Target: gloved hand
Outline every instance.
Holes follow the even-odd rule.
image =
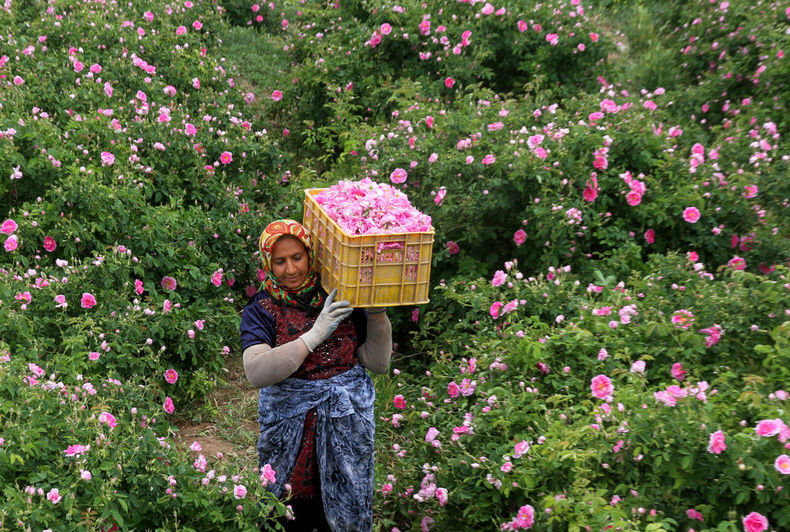
[[[310,351],[311,352],[331,335],[340,323],[354,311],[350,306],[350,302],[344,300],[335,302],[334,299],[337,289],[333,289],[328,295],[324,303],[323,309],[316,320],[313,327],[307,332],[300,336]]]

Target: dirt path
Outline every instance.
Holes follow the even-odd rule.
[[[196,441],[200,444],[202,455],[217,458],[219,452],[224,459],[254,466],[257,465],[255,446],[258,434],[257,411],[257,400],[258,392],[249,385],[244,374],[240,357],[229,357],[226,361],[225,385],[214,390],[207,399],[208,413],[204,418],[208,417],[210,421],[196,422],[185,420],[177,423],[179,430],[175,439],[188,448]]]

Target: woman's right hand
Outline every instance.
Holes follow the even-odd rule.
[[[334,298],[338,289],[333,289],[328,295],[326,299],[322,310],[311,329],[300,337],[311,352],[334,332],[338,325],[353,312],[349,301],[343,300],[335,302]]]

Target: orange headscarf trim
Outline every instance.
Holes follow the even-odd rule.
[[[291,236],[297,238],[304,245],[308,252],[309,264],[310,271],[313,269],[314,259],[314,255],[310,241],[309,234],[307,230],[303,225],[296,221],[291,219],[281,219],[270,223],[264,230],[260,236],[258,244],[264,271],[271,272],[271,256],[275,243],[283,236]]]

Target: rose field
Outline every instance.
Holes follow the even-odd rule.
[[[377,420],[374,531],[585,530],[790,531],[790,178],[789,106],[790,2],[759,0],[506,0],[430,0],[395,3],[378,0],[147,0],[0,0],[0,413],[0,530],[276,530],[289,508],[265,489],[283,471],[257,468],[257,392],[243,378],[239,332],[241,310],[262,281],[256,240],[267,223],[282,216],[302,220],[305,189],[367,179],[394,186],[430,219],[435,232],[428,305],[389,307],[396,343],[389,374],[375,375]],[[348,208],[343,224],[367,223],[369,211]],[[411,214],[390,216],[405,227]]]

